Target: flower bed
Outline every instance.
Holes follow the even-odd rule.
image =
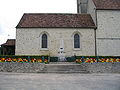
[[[0,57],[0,62],[26,62],[24,63],[30,62],[34,63],[35,62],[48,64],[49,63],[48,56],[36,56],[38,57],[34,56],[29,57],[31,56],[9,56],[11,57],[7,56],[3,56],[5,57]]]
[[[107,56],[103,57],[105,56],[99,56],[101,57],[96,56],[95,58],[95,56],[93,57],[87,56],[83,57],[85,56],[76,58],[75,62],[78,63],[93,63],[102,62],[100,63],[109,62],[120,62],[120,57],[114,57],[110,56],[112,57]]]
[[[75,62],[80,64],[81,63],[94,63],[101,62],[99,63],[110,62],[120,62],[120,56],[113,56],[115,57],[111,56],[73,56],[75,57],[71,57],[67,58],[67,62],[72,62],[70,61],[74,62],[75,60]],[[0,56],[0,62],[22,62],[29,63],[27,62],[35,63],[35,62],[39,63],[43,63],[48,64],[49,63],[48,56]],[[52,58],[54,60],[51,60],[51,57],[50,60],[51,61],[57,61],[55,62],[59,61],[57,59],[59,58]]]

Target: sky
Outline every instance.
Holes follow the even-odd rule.
[[[15,28],[20,20],[23,14],[26,13],[77,13],[77,0],[0,0],[0,45],[6,42],[7,39],[15,39],[16,37],[16,28]]]

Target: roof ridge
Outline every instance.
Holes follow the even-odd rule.
[[[83,13],[81,14],[79,13],[24,13],[24,15],[91,15],[89,14],[85,13],[87,14]]]

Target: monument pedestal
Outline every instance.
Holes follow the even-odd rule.
[[[60,47],[58,53],[58,60],[59,62],[63,62],[66,61],[64,49],[64,42],[62,38],[60,40]]]

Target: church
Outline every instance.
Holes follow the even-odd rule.
[[[77,9],[77,13],[72,14],[56,13],[52,14],[48,13],[25,13],[16,27],[16,45],[15,54],[18,55],[43,55],[58,56],[61,54],[65,56],[75,56],[73,55],[80,56],[120,56],[120,0],[77,0],[77,5],[76,3]]]

